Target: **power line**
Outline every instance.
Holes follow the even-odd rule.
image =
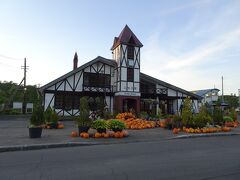
[[[18,58],[16,58],[4,55],[0,54],[0,57],[7,59],[18,61],[22,61],[22,59]]]

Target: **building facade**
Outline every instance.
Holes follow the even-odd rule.
[[[126,25],[118,37],[114,38],[113,45],[111,49],[112,53],[112,59],[107,59],[100,56],[79,67],[77,66],[78,60],[77,52],[75,54],[73,64],[73,70],[40,88],[44,98],[44,108],[51,106],[58,114],[63,116],[68,115],[74,116],[79,114],[79,110],[80,98],[84,96],[88,97],[90,103],[95,101],[97,97],[101,97],[110,112],[125,112],[131,109],[136,112],[145,111],[156,114],[160,112],[165,113],[174,114],[179,112],[184,98],[189,97],[192,99],[193,107],[198,112],[198,101],[202,98],[195,94],[140,72],[141,58],[140,52],[143,45],[127,25]]]

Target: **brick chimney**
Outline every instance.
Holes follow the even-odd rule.
[[[74,56],[73,63],[73,70],[77,69],[78,65],[78,56],[76,51]]]

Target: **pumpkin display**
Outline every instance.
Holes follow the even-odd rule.
[[[71,137],[77,137],[78,136],[78,132],[76,131],[72,131],[71,133]]]
[[[181,129],[175,128],[174,127],[173,132],[174,134],[178,134],[180,130]]]

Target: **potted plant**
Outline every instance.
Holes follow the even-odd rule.
[[[83,132],[88,132],[88,131],[91,126],[91,121],[89,117],[89,112],[87,110],[83,110],[81,111],[79,116],[75,118],[76,123],[77,123],[79,134]]]
[[[52,110],[51,119],[51,121],[50,128],[55,129],[59,128],[58,127],[58,116],[56,112],[54,111],[56,110]]]
[[[89,132],[88,131],[91,126],[91,122],[92,123],[90,118],[89,117],[89,106],[88,102],[87,97],[82,97],[80,100],[80,112],[79,116],[75,118],[75,120],[77,124],[79,133],[85,132]]]
[[[115,132],[120,131],[120,132],[127,127],[125,125],[122,121],[116,120],[110,120],[108,124],[109,129],[111,129]]]
[[[58,125],[58,116],[56,112],[49,106],[44,113],[44,117],[46,125],[49,126],[50,129],[57,129]]]
[[[96,129],[99,133],[105,133],[107,128],[107,124],[105,120],[95,120],[92,124],[92,128]]]
[[[39,104],[36,104],[33,110],[33,111],[32,115],[30,119],[29,132],[29,137],[32,138],[40,138],[42,133],[42,126],[44,123],[43,111],[43,107]]]

